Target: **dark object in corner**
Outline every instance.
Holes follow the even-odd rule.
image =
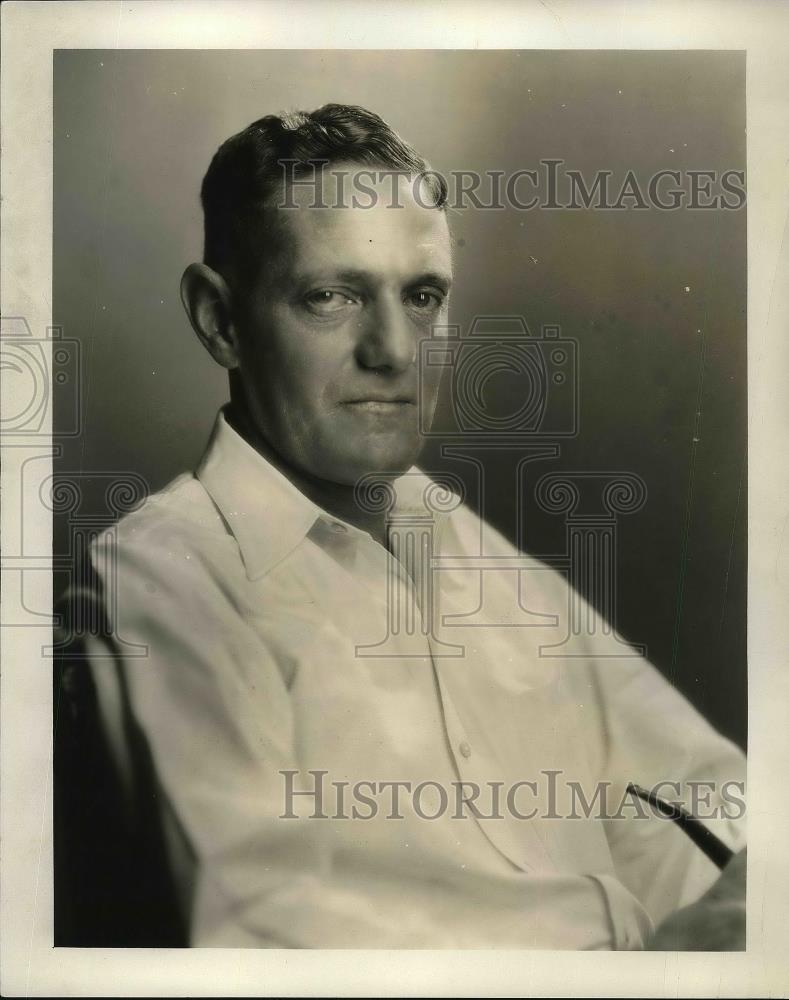
[[[169,863],[159,805],[158,786],[148,746],[128,712],[128,698],[118,663],[108,660],[106,668],[117,670],[122,692],[125,735],[130,750],[131,788],[126,791],[114,764],[100,714],[96,690],[79,636],[57,650],[54,661],[53,720],[53,754],[54,944],[58,947],[187,947],[188,937]],[[75,621],[73,602],[85,599],[85,590],[80,586],[77,598],[67,598],[63,628],[67,635],[74,635],[69,626]]]

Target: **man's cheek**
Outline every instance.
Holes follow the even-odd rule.
[[[438,400],[441,383],[441,374],[433,371],[423,371],[420,378],[418,405],[419,417],[421,426],[428,426],[432,421]]]

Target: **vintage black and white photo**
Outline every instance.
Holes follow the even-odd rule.
[[[754,686],[754,638],[769,604],[755,602],[754,575],[768,565],[748,520],[763,501],[752,472],[763,461],[749,372],[766,372],[753,330],[777,315],[754,307],[753,234],[765,217],[758,172],[754,210],[748,46],[437,47],[316,45],[305,47],[58,46],[51,51],[51,310],[48,322],[3,296],[3,368],[13,405],[3,407],[4,496],[24,498],[19,538],[4,528],[4,623],[35,640],[51,689],[47,831],[49,931],[55,953],[183,956],[276,955],[309,952],[437,956],[475,953],[493,966],[511,953],[560,954],[630,951],[674,961],[746,962],[764,931],[745,902],[764,890],[764,782],[749,761],[769,734]],[[783,535],[776,534],[774,571],[779,582]],[[48,551],[36,539],[51,524]]]

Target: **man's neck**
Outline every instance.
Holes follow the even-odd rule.
[[[244,412],[230,406],[225,411],[226,418],[232,427],[270,463],[315,504],[333,516],[367,532],[383,546],[387,547],[386,512],[372,512],[364,510],[357,501],[354,486],[333,482],[315,477],[296,468],[285,461],[260,434]]]

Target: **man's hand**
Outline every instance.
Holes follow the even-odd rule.
[[[746,867],[746,849],[742,849],[727,865],[720,877],[698,901],[674,913],[659,926],[649,946],[649,950],[745,951]]]

